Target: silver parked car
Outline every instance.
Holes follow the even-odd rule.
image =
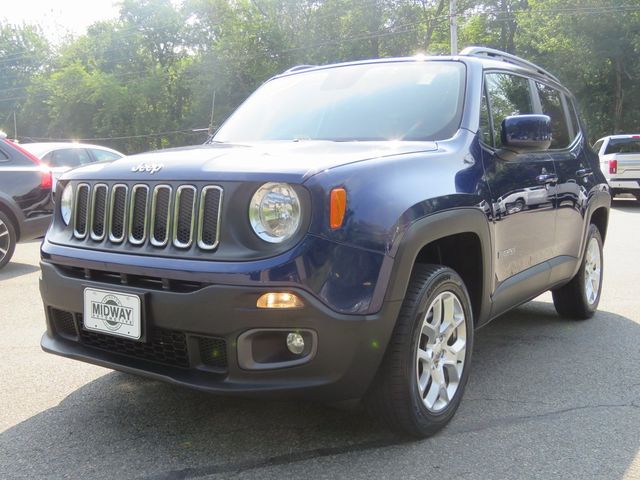
[[[593,146],[594,151],[599,155],[601,171],[605,174],[611,190],[612,196],[625,193],[633,194],[640,202],[640,134],[626,135],[620,135],[609,136],[599,139]]]
[[[53,190],[55,193],[55,186],[58,178],[65,172],[71,169],[91,163],[103,161],[113,161],[123,157],[124,154],[112,149],[106,147],[95,145],[70,142],[48,143],[34,143],[20,144],[23,148],[42,160],[51,169],[53,178]]]

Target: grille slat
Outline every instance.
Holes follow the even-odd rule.
[[[100,241],[104,238],[106,230],[107,198],[108,186],[104,184],[98,184],[93,188],[91,223],[91,238],[96,241]]]
[[[81,183],[76,186],[74,210],[73,233],[76,239],[117,244],[128,243],[136,246],[151,245],[158,248],[177,249],[184,250],[197,248],[203,251],[213,251],[219,246],[223,191],[220,186],[206,185],[198,188],[192,185],[140,184],[129,185],[122,183],[110,185],[103,183],[94,184]]]
[[[77,186],[74,220],[74,235],[78,238],[85,238],[87,234],[87,229],[89,209],[89,198],[90,188],[88,184],[81,184]]]
[[[154,188],[151,212],[151,218],[152,226],[150,227],[151,235],[151,244],[158,247],[163,247],[168,243],[169,235],[169,221],[171,202],[171,198],[172,190],[170,186],[164,185],[159,185]]]
[[[139,245],[143,244],[146,238],[147,228],[147,214],[148,194],[149,188],[145,185],[135,185],[132,190],[129,223],[129,242],[135,245]]]
[[[201,195],[198,228],[198,245],[201,249],[210,250],[216,248],[219,240],[219,227],[221,210],[222,192],[221,187],[212,186],[203,188]]]
[[[126,208],[128,187],[125,185],[119,184],[113,186],[110,205],[110,229],[109,240],[115,243],[119,243],[123,241],[125,236]]]
[[[173,237],[173,244],[179,248],[188,248],[191,246],[193,237],[196,191],[195,187],[187,185],[180,186],[176,192]]]

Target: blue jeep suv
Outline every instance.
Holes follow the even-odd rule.
[[[218,394],[303,397],[334,404],[362,400],[373,415],[399,431],[418,437],[431,435],[450,421],[459,404],[469,375],[475,328],[550,289],[559,315],[576,319],[591,318],[598,305],[602,285],[603,249],[611,197],[596,156],[589,146],[571,94],[550,73],[522,59],[494,50],[470,47],[457,56],[374,60],[324,66],[297,66],[267,81],[239,107],[206,145],[130,156],[112,163],[76,169],[63,176],[57,189],[55,218],[42,247],[41,291],[48,323],[41,347],[47,352]]]

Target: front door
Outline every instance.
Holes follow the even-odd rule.
[[[508,157],[500,152],[501,145],[500,130],[502,121],[506,116],[535,113],[532,92],[534,83],[525,77],[508,73],[494,72],[485,75],[485,98],[491,135],[484,135],[484,143],[492,142],[484,147],[483,160],[486,179],[491,193],[494,224],[495,283],[494,288],[498,291],[504,282],[519,274],[518,283],[525,286],[530,276],[529,288],[535,290],[536,285],[545,285],[549,276],[548,266],[545,262],[554,256],[556,212],[553,199],[557,177],[553,159],[547,152],[525,153]],[[509,293],[507,303],[518,303],[514,295]],[[518,294],[527,296],[527,291]]]

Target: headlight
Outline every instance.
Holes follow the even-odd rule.
[[[65,224],[69,225],[72,216],[73,204],[73,188],[71,185],[67,185],[64,189],[61,197],[60,206],[60,210],[62,218]]]
[[[280,243],[292,237],[296,232],[300,224],[301,217],[299,197],[291,185],[284,183],[266,183],[260,187],[252,197],[249,210],[249,219],[254,232],[263,240],[270,243]]]

